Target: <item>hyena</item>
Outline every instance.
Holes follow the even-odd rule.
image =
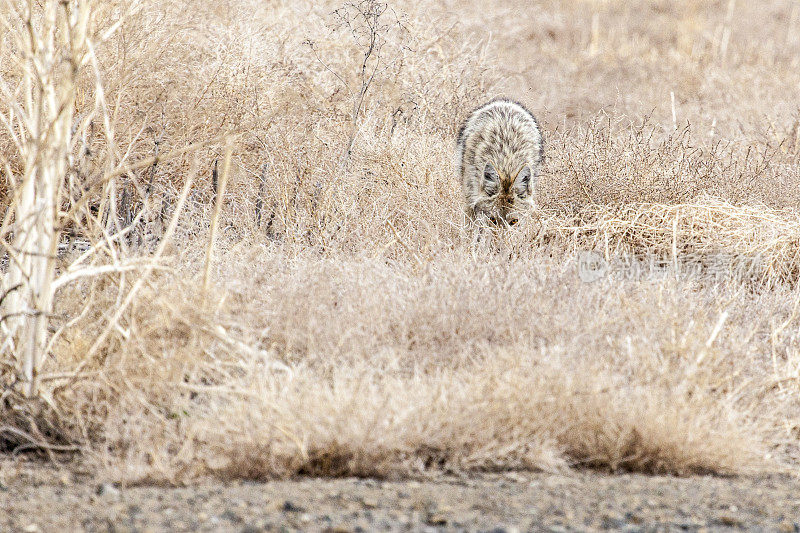
[[[536,119],[523,105],[511,100],[499,99],[492,101],[473,111],[460,128],[457,143],[457,164],[468,213],[474,218],[485,217],[497,224],[515,224],[523,213],[534,205],[534,195],[539,168],[543,160],[543,137]]]

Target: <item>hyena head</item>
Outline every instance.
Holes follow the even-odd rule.
[[[482,172],[478,194],[473,205],[475,214],[484,216],[496,224],[514,225],[518,222],[523,213],[532,207],[533,193],[533,173],[529,164],[506,165],[495,165],[491,162],[487,162]]]
[[[462,188],[467,205],[467,211],[477,219],[490,219],[497,224],[512,225],[518,222],[524,213],[533,207],[538,171],[543,159],[543,138],[537,122],[533,115],[520,104],[507,100],[495,100],[473,111],[459,130],[456,153]]]

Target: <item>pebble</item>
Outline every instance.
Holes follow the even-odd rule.
[[[364,507],[368,508],[373,509],[378,507],[378,502],[375,498],[365,497],[361,499],[361,501]]]
[[[121,493],[119,489],[115,487],[113,483],[103,483],[96,488],[96,494],[99,496],[108,498],[117,499],[121,497]]]
[[[447,524],[448,520],[444,514],[440,513],[431,513],[426,520],[427,524],[437,526],[442,526]]]
[[[505,472],[505,478],[510,481],[517,483],[524,483],[528,482],[528,478],[525,476],[517,472]]]
[[[286,500],[283,505],[282,507],[282,511],[287,512],[303,512],[304,510],[303,508],[297,505],[291,501],[290,500]]]
[[[737,527],[735,528],[743,527],[744,525],[741,520],[734,516],[730,515],[719,515],[718,522],[723,525],[729,527]]]
[[[229,509],[227,509],[221,513],[220,516],[221,519],[231,522],[238,523],[243,521],[241,517],[236,513]]]

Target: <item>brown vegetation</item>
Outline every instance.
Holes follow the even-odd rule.
[[[94,106],[98,73],[108,108],[75,147],[76,168],[91,178],[110,160],[140,166],[120,173],[104,196],[63,198],[82,205],[68,225],[92,246],[89,257],[64,243],[59,270],[112,265],[118,268],[59,285],[51,324],[52,346],[42,366],[41,400],[25,401],[15,391],[16,374],[10,361],[3,362],[0,431],[4,448],[80,449],[97,469],[118,480],[182,482],[207,475],[259,478],[300,474],[404,476],[430,472],[589,467],[650,472],[731,474],[793,467],[798,459],[800,350],[797,284],[800,264],[798,7],[787,0],[762,3],[651,0],[636,8],[614,1],[505,2],[489,13],[476,2],[392,2],[379,18],[379,48],[369,53],[370,35],[359,32],[358,1],[344,14],[334,2],[173,2],[144,2],[97,51],[97,71],[83,70],[75,116]],[[500,94],[515,96],[540,116],[548,143],[536,214],[508,231],[479,233],[465,218],[453,160],[455,128],[471,107]],[[613,275],[585,284],[576,273],[581,250],[594,250],[611,262],[623,257],[655,258],[669,266],[662,277]],[[233,153],[213,253],[206,254],[218,182],[211,179],[216,160],[222,168],[228,141]],[[0,132],[0,160],[12,176],[21,164],[7,135]],[[14,80],[6,49],[0,39],[0,75]],[[189,176],[194,177],[182,212],[174,210]],[[178,224],[170,241],[161,240],[172,216]],[[128,235],[109,244],[108,235],[129,226]],[[688,277],[676,270],[690,263],[701,266]],[[734,258],[719,271],[716,257]],[[144,268],[153,272],[136,286]]]

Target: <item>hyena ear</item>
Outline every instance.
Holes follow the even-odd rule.
[[[525,196],[530,193],[533,185],[532,183],[533,177],[530,167],[526,165],[518,174],[515,180],[514,187],[518,195]]]
[[[487,189],[495,189],[499,187],[500,178],[498,173],[492,165],[491,163],[487,163],[485,167],[483,175],[484,181],[484,187]]]

